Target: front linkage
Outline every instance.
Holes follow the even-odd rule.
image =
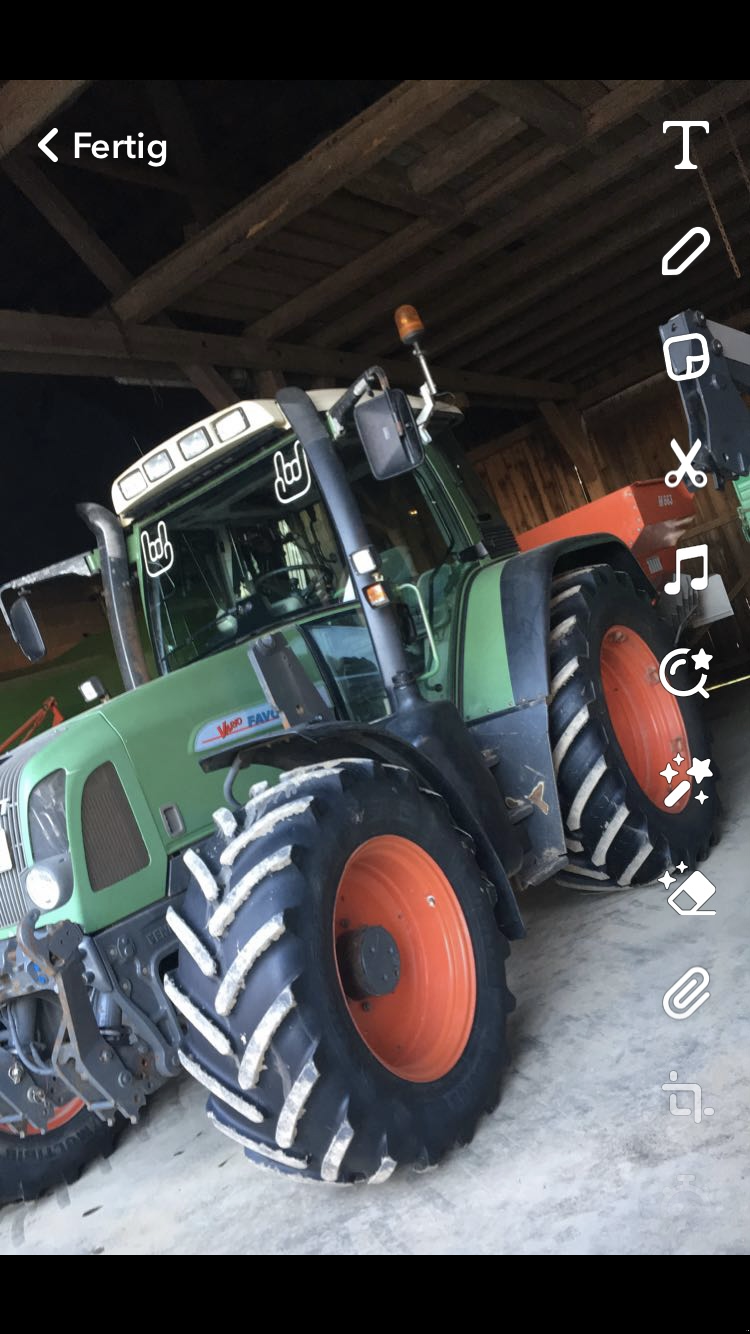
[[[135,1122],[149,1095],[178,1070],[179,1027],[161,986],[161,966],[166,957],[174,953],[174,939],[165,921],[165,904],[163,900],[93,937],[85,936],[78,925],[67,921],[36,931],[37,910],[30,912],[19,925],[17,937],[0,944],[0,1013],[7,1045],[0,1046],[0,1125],[22,1137],[59,1128],[61,1106],[76,1108],[83,1104],[104,1123],[114,1126],[117,1115]],[[45,1006],[45,1020],[41,1024],[37,1007]]]

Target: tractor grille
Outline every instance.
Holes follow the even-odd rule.
[[[18,795],[22,771],[31,754],[47,744],[47,737],[43,736],[24,744],[0,761],[0,827],[5,831],[14,865],[10,870],[0,872],[0,927],[16,924],[28,911],[33,906],[27,898],[23,886],[23,873],[26,867],[22,841]]]
[[[96,892],[107,888],[145,868],[149,862],[149,856],[124,789],[113,764],[106,762],[93,771],[86,780],[83,791],[81,812],[85,855],[91,889]]]

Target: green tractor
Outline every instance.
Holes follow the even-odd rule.
[[[462,415],[437,392],[420,347],[418,316],[402,307],[399,330],[425,373],[420,398],[412,401],[373,367],[345,392],[284,388],[274,401],[240,402],[158,446],[114,481],[114,514],[97,504],[79,507],[97,542],[96,551],[42,572],[101,576],[124,692],[114,699],[89,682],[94,708],[0,757],[0,1200],[32,1198],[110,1148],[122,1118],[135,1119],[155,1088],[183,1068],[209,1091],[208,1116],[259,1164],[326,1182],[384,1181],[400,1163],[425,1168],[471,1137],[479,1118],[498,1102],[512,999],[504,979],[508,942],[524,934],[516,893],[550,878],[596,892],[647,884],[680,861],[691,867],[708,852],[716,802],[663,804],[660,772],[671,757],[709,754],[697,702],[662,689],[658,667],[673,638],[654,610],[655,591],[628,547],[610,534],[580,535],[520,553],[506,524],[469,469],[455,437]],[[33,662],[45,651],[26,593],[34,575],[0,590],[0,605],[17,642]],[[139,626],[145,622],[159,676],[150,681]]]

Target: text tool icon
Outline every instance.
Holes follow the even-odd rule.
[[[677,1071],[671,1070],[669,1076],[670,1082],[661,1086],[663,1091],[669,1092],[669,1112],[675,1116],[693,1116],[693,1120],[697,1124],[701,1123],[703,1116],[712,1116],[715,1108],[702,1105],[702,1090],[700,1085],[693,1083],[679,1083]],[[678,1097],[679,1093],[689,1094],[692,1100],[692,1106],[680,1106]]]
[[[709,999],[711,993],[707,990],[710,980],[709,973],[702,967],[696,966],[689,969],[668,989],[663,998],[662,1003],[665,1014],[672,1019],[679,1020],[687,1019],[703,1004]]]

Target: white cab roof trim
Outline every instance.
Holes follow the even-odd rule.
[[[172,486],[179,476],[201,471],[206,464],[271,427],[286,428],[290,424],[274,399],[240,401],[195,423],[158,445],[115,479],[112,489],[113,508],[124,524],[130,522],[130,511],[140,507],[142,500],[148,496],[149,503]],[[314,406],[321,412],[328,412],[344,392],[341,388],[309,390]],[[192,459],[185,459],[180,449],[180,442],[202,430],[208,442],[204,450]],[[220,433],[222,421],[239,410],[244,414],[246,425],[228,439],[222,441]],[[159,462],[168,465],[168,470],[154,481],[149,478],[147,469],[161,455],[168,456]],[[460,410],[449,404],[440,403],[439,410],[461,415]],[[418,397],[409,396],[414,409],[423,405]]]

